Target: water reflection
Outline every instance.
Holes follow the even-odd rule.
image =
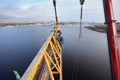
[[[80,39],[78,38],[79,34],[79,27],[77,26],[63,26],[62,29],[63,36],[64,38],[63,57],[63,80],[72,80],[73,64],[74,64],[75,56],[76,54],[78,57],[78,70],[77,74],[78,80],[111,80],[110,66],[109,61],[108,50],[106,34],[102,33],[98,33],[94,31],[93,31],[83,28],[82,34],[82,38]],[[0,69],[0,80],[15,80],[15,76],[13,75],[12,70],[15,69],[22,75],[38,51],[40,47],[41,47],[45,40],[48,36],[53,27],[45,26],[20,26],[22,27],[8,28],[1,28],[0,31],[0,40],[1,38],[0,45],[0,64],[1,62]]]
[[[100,33],[86,29],[84,28],[82,32],[82,38],[80,39],[78,38],[79,28],[78,26],[74,27],[70,26],[72,27],[63,27],[63,35],[65,40],[64,45],[65,45],[63,49],[63,68],[64,76],[64,80],[72,80],[73,73],[72,75],[73,69],[73,65],[75,59],[75,55],[79,56],[78,57],[78,68],[77,75],[77,80],[107,80],[111,80],[110,66],[109,61],[108,50],[106,34],[102,33]]]

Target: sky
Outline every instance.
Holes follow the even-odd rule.
[[[37,21],[48,21],[55,20],[54,17],[54,11],[52,2],[54,1],[50,0],[0,0],[0,21],[12,21],[14,22],[23,21],[21,22],[26,21],[34,22]],[[79,22],[80,10],[80,5],[79,0],[56,0],[57,2],[57,9],[59,21],[70,21]],[[102,0],[85,0],[85,3],[83,7],[83,21],[88,22],[104,22],[104,16]],[[119,6],[120,0],[113,0],[114,11],[115,19],[116,20],[120,22],[120,5]]]

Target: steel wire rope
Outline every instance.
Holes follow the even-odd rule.
[[[79,62],[78,64],[79,60],[78,53],[76,53],[75,56],[73,67],[72,78],[72,80],[77,80],[78,70]]]
[[[75,57],[73,66],[72,79],[73,80],[77,80],[78,76],[78,72],[79,62],[79,57],[77,52],[75,55]],[[83,9],[83,5],[85,0],[80,0],[80,7],[81,5],[80,12],[80,22],[79,35],[79,40],[82,36],[82,17]]]
[[[58,19],[56,7],[56,0],[53,0],[53,4],[55,13],[56,24],[58,24]]]
[[[82,36],[82,22],[83,10],[83,5],[85,1],[86,0],[80,0],[80,8],[81,6],[80,11],[80,22],[79,35],[79,40]]]

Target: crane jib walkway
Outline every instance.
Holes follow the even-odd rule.
[[[62,46],[63,40],[61,36],[60,25],[58,24],[58,20],[56,6],[56,0],[53,0],[53,4],[55,13],[55,17],[56,21],[54,25],[55,25],[55,27],[51,34],[50,35],[47,40],[42,47],[32,62],[22,77],[21,80],[57,80],[55,79],[60,80],[62,80]]]
[[[62,47],[61,45],[63,44],[60,44],[60,39],[59,34],[60,36],[60,27],[57,23],[55,26],[56,26],[53,31],[52,31],[50,35],[40,50],[37,54],[35,58],[34,58],[32,62],[22,77],[21,80],[56,80],[57,77],[57,80],[62,80]]]

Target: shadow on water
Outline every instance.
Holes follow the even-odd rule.
[[[62,26],[62,31],[64,39],[63,56],[63,80],[72,80],[72,75],[73,77],[72,71],[73,73],[73,67],[76,54],[78,58],[78,68],[76,73],[77,75],[77,79],[80,80],[111,80],[110,66],[109,61],[108,50],[106,34],[102,33],[99,33],[83,28],[82,34],[82,38],[80,39],[78,38],[79,34],[79,27],[77,26],[64,26],[63,28]],[[15,77],[13,73],[12,72],[13,69],[15,69],[22,75],[37,53],[42,45],[49,35],[49,34],[53,27],[43,26],[29,26],[24,27],[20,26],[22,27],[8,28],[0,28],[0,40],[1,38],[0,45],[0,64],[1,62],[0,69],[0,80],[15,80]]]
[[[106,34],[102,33],[100,33],[83,28],[82,33],[82,38],[80,39],[78,38],[79,34],[79,27],[75,26],[70,26],[72,27],[63,27],[62,32],[63,32],[64,40],[63,56],[63,76],[64,76],[63,80],[72,80],[73,76],[72,72],[73,72],[73,67],[76,54],[78,58],[78,67],[76,72],[74,72],[75,75],[77,75],[77,80],[107,80],[111,80],[111,74],[109,60],[108,47],[107,43],[107,39]]]

